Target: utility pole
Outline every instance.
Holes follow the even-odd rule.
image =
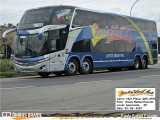
[[[131,13],[134,6],[139,0],[136,0],[132,6],[130,10],[130,15],[131,17]]]

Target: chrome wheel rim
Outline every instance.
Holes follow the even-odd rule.
[[[84,61],[82,65],[82,67],[83,71],[88,72],[90,68],[90,67],[89,63],[86,61]]]
[[[74,73],[76,69],[76,65],[72,62],[69,62],[68,67],[68,71],[72,73]]]

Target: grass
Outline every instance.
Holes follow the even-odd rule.
[[[37,73],[31,72],[16,72],[14,69],[13,60],[11,60],[1,59],[0,62],[0,77],[13,77],[24,76],[28,76],[37,75]]]
[[[37,73],[31,72],[27,73],[29,72],[25,73],[27,72],[0,72],[0,77],[5,77],[9,78],[10,77],[15,77],[26,76],[30,76],[37,75]]]
[[[10,60],[2,59],[0,61],[0,72],[4,72],[13,71],[14,69],[13,60],[8,59]]]

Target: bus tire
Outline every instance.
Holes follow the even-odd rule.
[[[75,59],[71,59],[68,63],[67,68],[67,70],[65,74],[69,76],[70,75],[76,75],[78,71],[78,64],[76,60]]]
[[[145,57],[143,57],[141,61],[141,65],[140,68],[143,69],[147,69],[148,67],[148,59]]]
[[[82,61],[82,66],[79,71],[80,74],[88,74],[92,73],[92,64],[90,60],[86,58],[87,59],[84,59],[83,63]]]
[[[49,72],[38,72],[38,76],[39,75],[44,78],[48,77],[51,73]]]
[[[137,57],[135,57],[134,62],[133,69],[135,70],[139,70],[140,68],[141,62],[139,58]]]

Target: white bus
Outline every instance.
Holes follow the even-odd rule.
[[[17,34],[15,46],[14,62],[15,70],[20,72],[33,71],[38,73],[41,77],[46,77],[52,73],[59,75],[65,74],[68,75],[74,75],[78,73],[83,74],[88,74],[93,72],[93,69],[105,69],[112,70],[124,68],[142,69],[146,69],[149,64],[156,64],[158,60],[158,46],[158,39],[157,34],[156,25],[154,21],[109,13],[93,11],[71,6],[52,6],[48,7],[45,7],[34,9],[29,10],[25,12],[20,21],[18,28],[6,31],[3,35],[3,39],[4,41],[7,33],[15,31]]]

